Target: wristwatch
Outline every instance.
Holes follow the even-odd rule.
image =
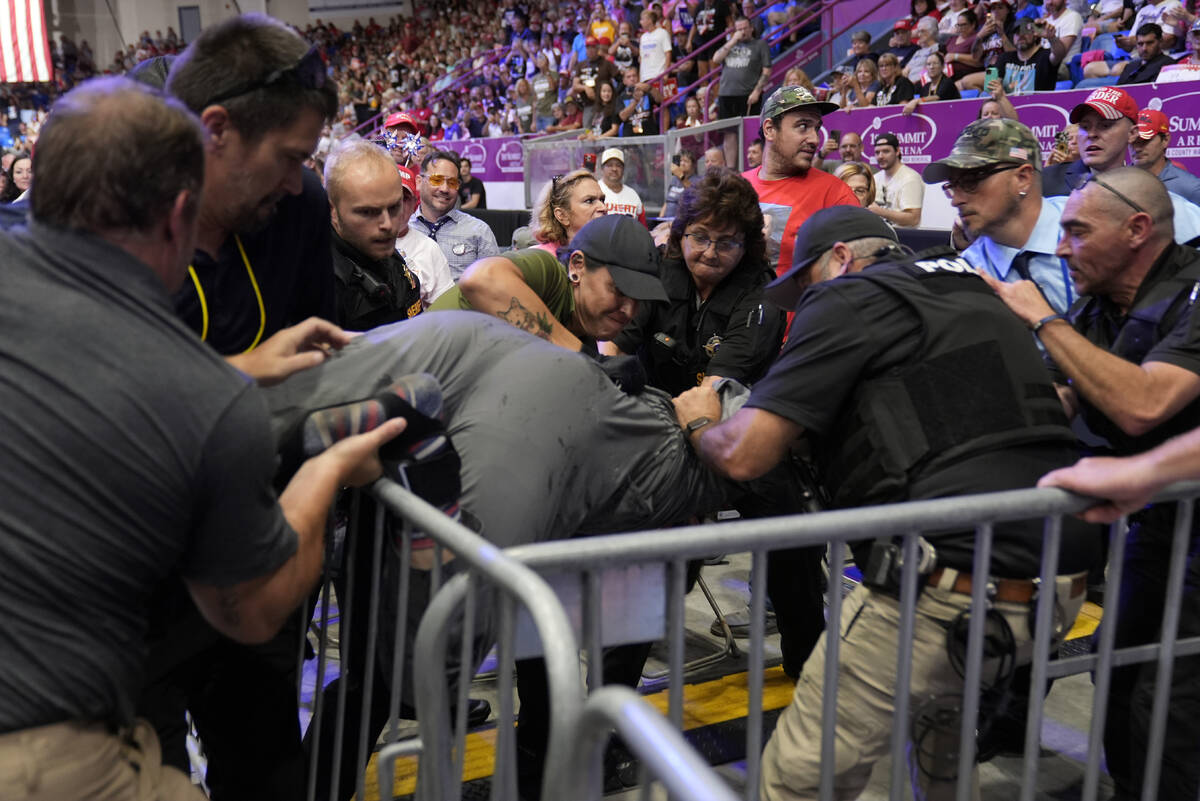
[[[708,416],[702,416],[692,420],[686,424],[685,428],[686,432],[689,436],[695,432],[709,425],[713,422]]]

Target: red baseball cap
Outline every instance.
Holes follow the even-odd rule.
[[[601,46],[608,46],[612,44],[611,39],[607,36],[602,36],[598,38],[597,43]]]
[[[585,46],[595,46],[599,44],[599,41],[593,36],[588,36],[585,40]]]
[[[1169,119],[1163,112],[1153,109],[1144,109],[1137,114],[1137,128],[1138,136],[1143,139],[1150,139],[1159,134],[1168,134],[1170,130]]]
[[[911,31],[913,26],[908,19],[900,19],[893,25],[893,31],[905,30],[906,31]]]
[[[1114,86],[1107,86],[1095,89],[1084,102],[1075,106],[1070,115],[1070,122],[1077,124],[1088,109],[1092,109],[1108,120],[1115,120],[1125,117],[1136,124],[1138,120],[1138,104],[1126,91]]]
[[[411,196],[416,197],[418,193],[417,188],[417,178],[415,170],[408,166],[397,164],[397,170],[402,178],[403,187]]]
[[[386,118],[384,128],[390,128],[400,126],[407,126],[412,133],[423,134],[423,127],[417,117],[408,112],[394,112]]]

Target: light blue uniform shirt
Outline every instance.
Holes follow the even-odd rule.
[[[1013,259],[1022,251],[1031,252],[1035,255],[1029,260],[1029,273],[1055,311],[1063,314],[1077,297],[1065,261],[1054,255],[1061,233],[1059,222],[1068,196],[1042,198],[1042,206],[1035,226],[1023,248],[1013,248],[999,244],[987,236],[978,237],[964,252],[963,256],[972,266],[1000,280],[1013,283],[1024,279],[1012,266]]]

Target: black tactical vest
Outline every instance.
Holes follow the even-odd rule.
[[[353,331],[363,331],[385,324],[414,317],[422,311],[419,280],[408,268],[403,256],[396,252],[382,262],[372,262],[339,237],[336,232],[331,232],[333,248],[332,259],[336,280],[338,325]]]
[[[821,472],[836,506],[864,505],[905,498],[909,486],[922,476],[952,466],[956,461],[991,451],[1033,444],[1072,444],[1075,439],[1030,332],[963,260],[950,250],[937,249],[920,253],[906,261],[869,267],[866,271],[837,279],[869,282],[920,317],[919,342],[905,362],[861,382],[818,449]]]

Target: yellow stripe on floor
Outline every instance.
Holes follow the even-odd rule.
[[[1090,602],[1085,602],[1073,626],[1066,639],[1071,640],[1092,635],[1097,628],[1102,616],[1102,607]]]
[[[745,717],[749,699],[747,673],[739,672],[714,680],[684,686],[683,729],[689,730]],[[492,776],[494,770],[495,728],[491,728],[467,734],[463,782]],[[791,700],[794,684],[778,665],[764,672],[763,711],[784,708]],[[403,796],[415,792],[417,760],[414,756],[396,760],[393,796]],[[1068,640],[1093,635],[1101,619],[1102,609],[1097,605],[1086,601],[1068,636]],[[379,801],[377,754],[373,754],[369,762],[362,801]],[[665,717],[668,710],[668,691],[664,689],[643,697]]]
[[[494,775],[494,758],[497,733],[495,727],[467,733],[465,745],[466,754],[463,781],[469,781]],[[393,787],[393,796],[410,795],[415,792],[418,758],[409,756],[397,759],[395,763],[395,777]],[[373,753],[369,761],[364,786],[364,797],[362,801],[379,801],[380,796],[379,791],[377,765],[378,753]]]
[[[684,685],[684,729],[688,730],[745,717],[749,697],[746,672],[741,672],[703,683]],[[466,755],[463,782],[493,775],[496,730],[492,728],[468,733],[466,740]],[[782,667],[774,667],[764,672],[763,711],[782,708],[790,702],[794,683],[782,672]],[[393,793],[397,797],[415,792],[417,757],[405,757],[396,760]],[[373,754],[368,764],[363,801],[379,801],[377,763],[377,754]],[[665,689],[643,697],[665,716],[668,708],[668,693]]]

